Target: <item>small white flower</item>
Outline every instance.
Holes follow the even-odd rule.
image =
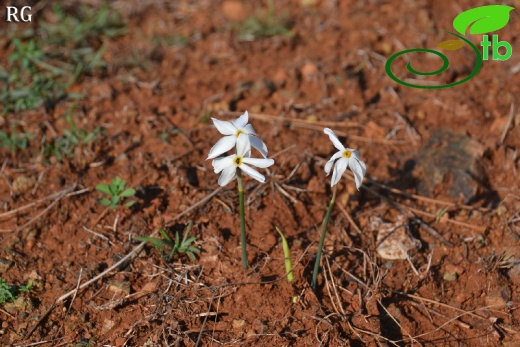
[[[331,186],[336,185],[347,168],[350,168],[354,174],[356,186],[358,190],[366,173],[366,165],[361,159],[357,150],[344,147],[335,134],[331,129],[325,128],[324,133],[328,135],[333,144],[339,151],[332,156],[325,166],[325,171],[328,177],[333,164],[335,164],[331,181]]]
[[[242,142],[246,143],[247,151],[250,152],[252,146],[260,152],[265,159],[268,151],[264,142],[259,139],[252,126],[248,122],[248,113],[247,111],[237,119],[230,122],[226,121],[223,121],[213,118],[212,119],[216,128],[221,134],[226,135],[217,142],[211,149],[207,159],[213,159],[233,148],[238,142]]]
[[[221,186],[227,185],[236,175],[237,168],[241,169],[246,174],[263,183],[265,182],[265,177],[257,171],[246,164],[249,164],[261,168],[266,168],[274,164],[274,159],[249,158],[250,147],[248,150],[248,143],[245,141],[237,141],[237,154],[231,155],[221,158],[217,158],[212,161],[215,173],[219,173],[222,172],[218,180],[218,184]]]

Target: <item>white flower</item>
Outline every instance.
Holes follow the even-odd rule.
[[[252,126],[248,122],[248,113],[247,111],[237,119],[230,122],[227,121],[223,121],[213,118],[212,119],[216,128],[221,134],[226,135],[217,142],[211,149],[207,159],[213,159],[233,148],[238,142],[242,142],[246,143],[247,151],[250,152],[252,146],[260,152],[265,159],[268,151],[264,142],[258,138]]]
[[[249,154],[248,143],[245,141],[237,141],[237,154],[231,155],[221,158],[217,158],[212,161],[215,173],[219,173],[222,172],[218,180],[218,184],[222,186],[227,185],[236,175],[237,168],[241,169],[246,174],[261,182],[265,182],[265,177],[257,171],[246,164],[248,164],[262,168],[266,168],[274,164],[274,159],[249,158]]]
[[[330,186],[336,185],[347,168],[350,168],[354,174],[356,186],[358,190],[366,173],[366,165],[361,159],[357,150],[344,147],[335,134],[331,129],[325,128],[324,133],[328,135],[333,144],[339,151],[332,156],[325,166],[325,171],[328,177],[332,166],[334,163],[334,168]]]

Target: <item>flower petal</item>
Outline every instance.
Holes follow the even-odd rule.
[[[363,163],[355,159],[350,159],[350,160],[349,164],[350,168],[354,174],[356,186],[358,190],[362,183],[362,182],[366,169],[362,169],[364,168],[359,164]]]
[[[234,155],[232,155],[225,157],[221,158],[217,158],[212,161],[213,168],[215,173],[219,173],[227,167],[235,166],[233,162]]]
[[[235,145],[236,141],[236,137],[234,136],[225,136],[222,138],[218,140],[216,144],[212,147],[206,160],[215,158],[231,149]]]
[[[249,140],[252,147],[256,148],[262,155],[265,159],[267,157],[268,151],[268,150],[264,142],[256,136],[251,135],[250,137],[249,135]]]
[[[340,179],[347,168],[349,161],[345,158],[340,158],[342,159],[337,160],[336,164],[335,164],[331,181],[331,187],[337,184],[339,180]]]
[[[234,166],[229,166],[231,167],[226,167],[222,172],[218,180],[218,184],[221,186],[224,186],[228,184],[235,176],[236,171],[236,167]]]
[[[274,160],[272,159],[252,158],[244,158],[242,159],[243,163],[249,164],[260,168],[266,168],[274,164]]]
[[[357,150],[353,149],[348,149],[352,152],[353,156],[352,156],[360,165],[362,169],[362,176],[365,176],[366,172],[366,166],[365,164],[360,157],[359,153]]]
[[[235,135],[237,131],[236,127],[230,122],[226,121],[222,121],[215,118],[212,118],[214,124],[217,129],[221,134],[226,135]]]
[[[239,117],[239,118],[232,121],[233,125],[238,129],[242,129],[247,125],[248,121],[248,111],[244,111],[246,112]]]
[[[243,172],[264,184],[265,181],[265,177],[257,171],[254,169],[248,166],[248,165],[243,164],[238,167],[243,171]]]
[[[328,135],[334,146],[340,151],[345,150],[345,148],[339,140],[338,138],[332,130],[328,128],[324,128],[324,133]]]
[[[246,124],[242,129],[245,133],[249,135],[253,135],[257,136],[257,135],[253,128],[251,124]]]
[[[244,157],[249,157],[251,151],[250,136],[246,134],[242,133],[238,136],[238,137],[236,141],[237,145],[237,152],[236,150],[237,155]]]
[[[325,170],[327,177],[330,173],[330,169],[331,169],[334,162],[334,161],[342,156],[342,152],[340,151],[336,153],[335,153],[326,164],[325,166]]]

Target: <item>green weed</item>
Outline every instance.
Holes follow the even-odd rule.
[[[0,303],[11,302],[15,301],[17,297],[20,293],[26,293],[30,292],[32,288],[32,285],[29,281],[27,284],[19,286],[20,287],[12,286],[8,285],[6,280],[0,277]]]
[[[291,30],[287,26],[287,16],[279,16],[275,13],[273,0],[268,0],[268,11],[265,13],[253,16],[243,22],[231,26],[238,31],[237,38],[238,41],[252,41],[256,39],[277,36],[292,36],[293,34]]]
[[[136,192],[134,188],[126,188],[126,181],[122,180],[119,176],[116,176],[109,185],[105,184],[97,184],[95,189],[109,196],[109,198],[105,197],[98,201],[102,205],[112,209],[122,206],[130,207],[136,202],[133,200],[128,201],[123,204],[123,201],[130,197],[134,196]]]
[[[98,9],[86,6],[81,6],[68,13],[60,5],[54,5],[52,9],[55,19],[52,23],[40,21],[37,28],[24,31],[13,31],[8,33],[13,50],[8,57],[8,67],[0,66],[0,100],[2,113],[23,111],[36,108],[44,105],[51,106],[62,99],[75,96],[66,91],[81,75],[104,66],[103,55],[106,45],[106,38],[113,38],[125,33],[125,26],[119,15],[107,5],[103,5]]]
[[[196,241],[196,237],[194,236],[188,238],[188,236],[192,226],[192,221],[190,221],[183,236],[182,240],[180,240],[179,233],[175,232],[175,240],[172,240],[165,230],[160,229],[160,233],[163,239],[151,237],[134,237],[135,240],[151,243],[159,252],[165,261],[169,262],[175,254],[187,254],[192,260],[196,259],[195,254],[200,252],[200,250],[190,244]]]
[[[66,115],[66,119],[71,129],[65,129],[62,136],[57,137],[49,141],[44,143],[43,149],[44,157],[49,158],[53,157],[57,160],[61,162],[64,157],[71,158],[75,158],[76,147],[87,145],[96,139],[103,133],[100,127],[96,127],[90,131],[78,128],[69,109]]]
[[[10,134],[7,133],[0,130],[0,148],[8,148],[13,154],[20,150],[26,149],[28,147],[29,141],[32,137],[32,134],[28,133],[19,133],[13,128]]]

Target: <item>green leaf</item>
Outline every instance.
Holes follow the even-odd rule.
[[[117,196],[112,196],[110,200],[111,200],[111,204],[114,206],[118,206],[117,205],[120,199],[120,197],[116,195]]]
[[[167,240],[172,244],[173,244],[173,242],[170,237],[166,232],[164,229],[160,229],[159,231],[162,237]]]
[[[111,191],[108,185],[106,184],[99,184],[97,185],[96,186],[96,190],[97,190],[105,194],[112,195]]]
[[[457,50],[463,47],[465,44],[463,41],[459,40],[448,40],[443,42],[442,42],[437,45],[437,48],[440,48],[446,50]]]
[[[99,203],[103,206],[109,206],[111,204],[110,200],[106,198],[101,198],[103,199],[99,200]]]
[[[122,197],[130,197],[135,195],[136,191],[135,189],[131,188],[127,188],[127,189],[123,191],[120,195]]]
[[[132,200],[127,202],[123,205],[129,208],[135,204],[137,202],[134,200]]]
[[[501,29],[508,23],[510,16],[510,11],[514,9],[513,7],[502,5],[488,5],[471,9],[461,13],[453,20],[453,25],[456,30],[463,35],[465,35],[467,28],[471,26],[469,33],[472,34],[486,34]]]
[[[134,237],[133,236],[134,240],[151,243],[154,247],[161,251],[165,249],[165,245],[167,245],[167,243],[163,240],[157,238],[149,237]]]
[[[293,266],[292,265],[290,250],[288,243],[281,230],[277,227],[275,227],[279,234],[280,234],[282,242],[282,246],[285,260],[285,266],[287,275],[287,279],[289,283],[292,283],[294,280]]]

